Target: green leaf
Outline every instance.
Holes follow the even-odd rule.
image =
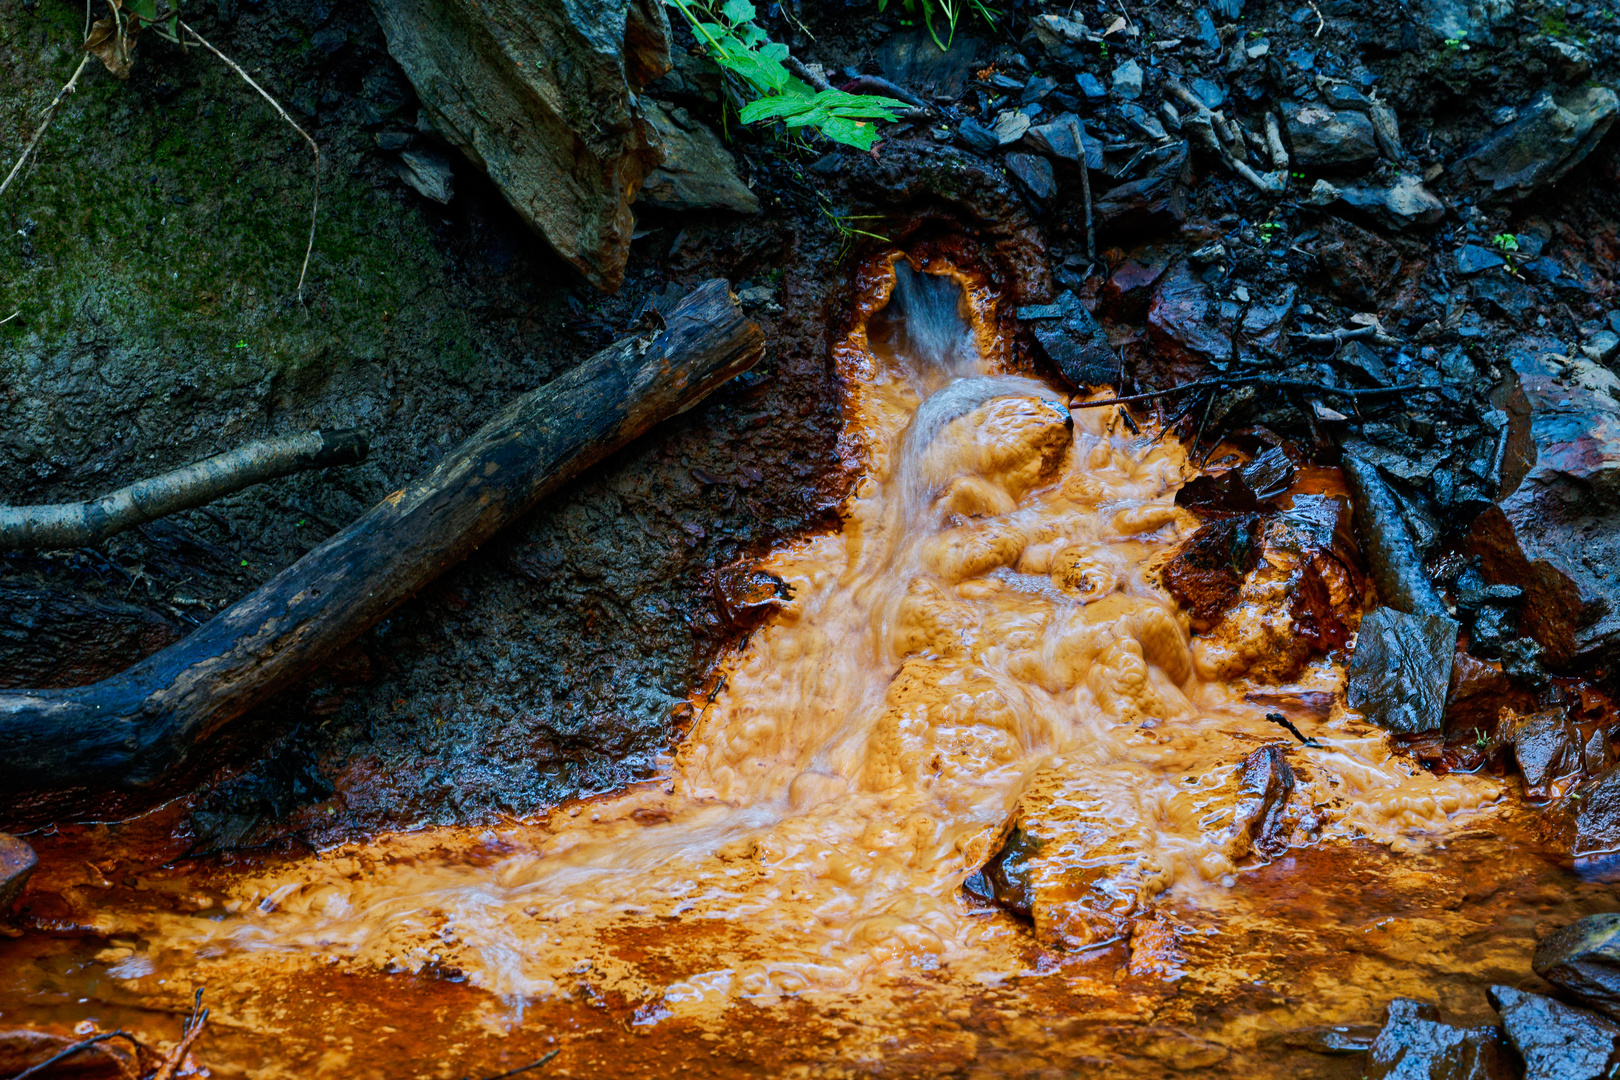
[[[740,41],[746,46],[752,48],[769,42],[768,36],[764,30],[751,22],[736,28],[735,32]]]
[[[739,117],[744,124],[790,118],[804,113],[813,107],[811,98],[793,94],[779,94],[773,96],[761,98],[748,103],[740,112]]]
[[[756,17],[756,7],[748,0],[727,0],[722,9],[723,16],[735,25],[750,22]]]
[[[140,18],[144,22],[150,23],[156,21],[157,13],[155,0],[129,0],[127,6],[129,11]]]
[[[832,140],[866,152],[878,141],[878,131],[874,123],[832,117],[822,123],[819,128],[823,135]]]

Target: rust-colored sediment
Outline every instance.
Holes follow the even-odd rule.
[[[1056,389],[1013,373],[990,288],[938,258],[912,272],[894,304],[896,253],[862,270],[857,323],[833,354],[850,389],[843,451],[864,466],[840,531],[789,545],[766,562],[794,595],[733,659],[662,780],[501,828],[432,830],[259,865],[161,867],[118,851],[120,832],[39,839],[43,866],[26,903],[36,931],[7,945],[0,1003],[7,1021],[141,1023],[169,1036],[194,985],[209,986],[215,1029],[197,1052],[221,1076],[453,1076],[501,1071],[563,1046],[551,1075],[1014,1075],[1087,1067],[1124,1075],[1197,1067],[1239,1075],[1353,1075],[1288,1043],[1287,1030],[1371,1019],[1395,993],[1440,994],[1465,1014],[1484,1009],[1473,983],[1522,976],[1536,912],[1595,903],[1521,842],[1499,781],[1422,771],[1340,704],[1341,671],[1330,661],[1288,651],[1291,592],[1309,561],[1269,547],[1231,614],[1197,641],[1157,580],[1165,558],[1198,523],[1173,500],[1190,467],[1177,443],[1124,429],[1111,410],[1073,410]],[[960,888],[1015,825],[1042,845],[1027,882],[1033,927],[972,902]],[[1294,785],[1269,799],[1263,839],[1251,814],[1254,751],[1280,745]],[[1293,714],[1320,749],[1301,749],[1264,714],[1282,698],[1334,703]],[[961,284],[966,333],[940,332],[935,275]]]

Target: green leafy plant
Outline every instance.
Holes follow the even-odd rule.
[[[1504,259],[1504,272],[1518,277],[1518,269],[1515,259],[1516,255],[1519,250],[1519,244],[1515,234],[1507,233],[1503,233],[1492,236],[1492,243],[1502,255]]]
[[[665,0],[668,5],[679,10],[708,48],[709,59],[742,84],[747,100],[738,117],[745,124],[780,121],[791,131],[810,127],[833,141],[868,151],[878,140],[877,121],[894,121],[905,103],[884,96],[851,94],[831,88],[818,91],[787,70],[788,48],[773,40],[753,21],[757,12],[750,0],[725,0],[717,15],[702,0]]]
[[[1258,233],[1262,244],[1269,245],[1275,237],[1283,231],[1285,227],[1283,223],[1268,221],[1257,226]]]
[[[1469,51],[1470,46],[1464,39],[1466,35],[1466,31],[1462,31],[1457,37],[1448,38],[1444,40],[1444,45],[1447,51],[1452,52],[1464,52]]]

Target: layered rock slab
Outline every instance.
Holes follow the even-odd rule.
[[[637,91],[669,69],[669,28],[661,0],[394,0],[375,0],[374,6],[391,54],[406,71],[436,131],[488,174],[523,219],[596,286],[614,292],[622,281],[633,229],[630,204],[648,174],[663,160],[659,137],[639,105]]]

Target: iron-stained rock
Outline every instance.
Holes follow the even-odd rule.
[[[1575,816],[1574,836],[1570,852],[1578,868],[1589,875],[1612,879],[1620,872],[1620,766],[1611,766],[1591,783],[1583,785],[1577,793],[1581,796]]]
[[[1500,1014],[1507,1037],[1525,1062],[1525,1080],[1598,1080],[1609,1077],[1609,1061],[1616,1051],[1620,1025],[1596,1014],[1566,1005],[1544,996],[1523,992],[1507,986],[1497,985],[1490,988],[1487,995]]]
[[[1607,913],[1588,916],[1543,938],[1534,955],[1533,968],[1538,976],[1614,1018],[1620,1018],[1620,914]]]
[[[1542,646],[1548,667],[1561,668],[1579,660],[1610,658],[1620,653],[1620,585],[1612,571],[1620,565],[1620,378],[1588,360],[1519,353],[1510,359],[1529,409],[1530,465],[1522,475],[1518,485],[1475,521],[1469,547],[1480,556],[1487,581],[1519,586],[1524,592],[1520,628]]]
[[[1500,1031],[1493,1027],[1457,1027],[1440,1022],[1437,1008],[1426,1003],[1397,999],[1388,1007],[1388,1019],[1369,1050],[1364,1080],[1517,1080],[1517,1073]]]
[[[645,97],[642,102],[647,119],[658,133],[663,152],[663,163],[648,174],[637,201],[668,210],[725,209],[747,214],[757,214],[760,210],[758,199],[737,175],[734,159],[710,128],[695,119],[683,108],[666,105]]]
[[[1377,725],[1396,733],[1411,734],[1441,730],[1459,624],[1444,615],[1411,615],[1384,606],[1369,612],[1362,620],[1349,669],[1348,703]]]
[[[1534,714],[1521,720],[1514,733],[1515,754],[1523,777],[1527,796],[1533,799],[1545,799],[1555,794],[1555,786],[1561,781],[1580,776],[1582,769],[1582,749],[1577,732],[1560,710],[1554,709]]]
[[[4,914],[24,888],[37,864],[37,858],[32,848],[25,842],[11,834],[0,833],[0,915]]]
[[[1525,197],[1538,188],[1557,182],[1597,146],[1620,112],[1620,101],[1612,89],[1596,85],[1583,87],[1557,98],[1543,90],[1527,108],[1520,110],[1518,119],[1485,139],[1451,168],[1456,178],[1488,189],[1488,194],[1511,201]]]
[[[1287,801],[1295,786],[1295,777],[1285,757],[1285,747],[1274,744],[1259,748],[1246,757],[1239,773],[1237,801],[1234,812],[1234,826],[1227,842],[1227,856],[1235,861],[1252,851],[1267,857],[1276,855],[1287,846],[1288,829],[1283,817]]]
[[[669,68],[669,28],[661,0],[606,0],[588,5],[560,0],[377,0],[375,7],[391,53],[408,75],[435,129],[488,174],[523,219],[596,286],[612,291],[621,283],[632,234],[631,200],[661,157],[657,137],[638,105],[638,91]]]

